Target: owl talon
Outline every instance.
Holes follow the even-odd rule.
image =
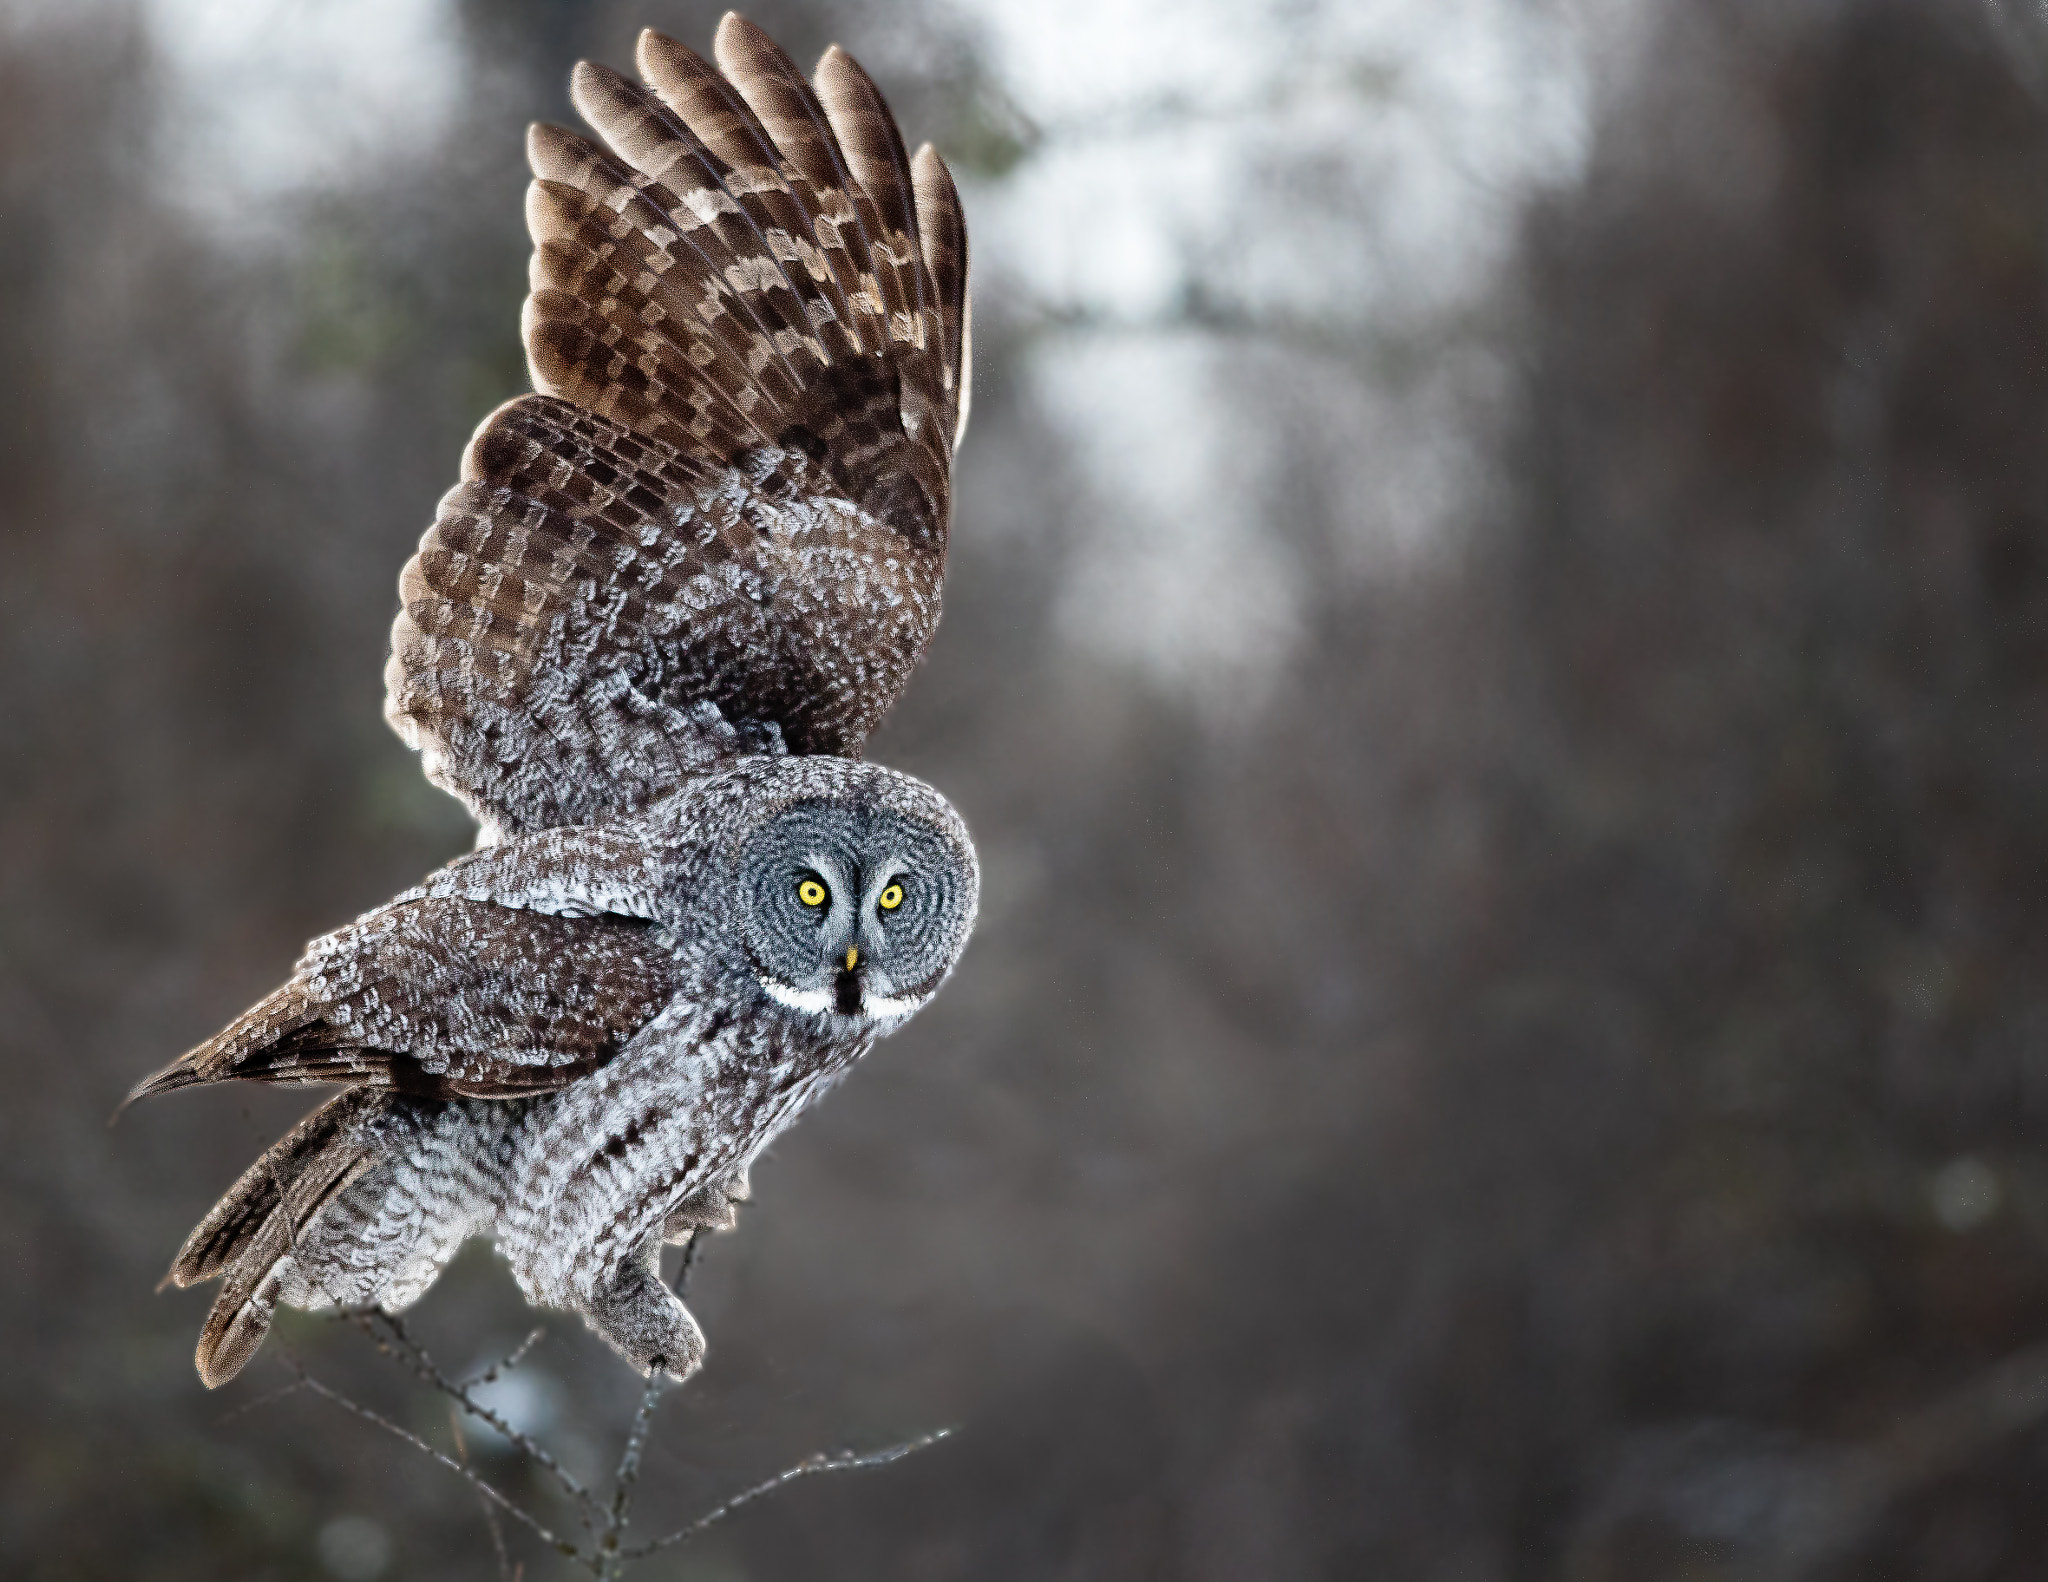
[[[701,1330],[681,1300],[660,1280],[647,1259],[637,1257],[625,1265],[609,1288],[595,1294],[582,1306],[586,1323],[646,1378],[663,1371],[680,1383],[701,1367],[706,1345]]]

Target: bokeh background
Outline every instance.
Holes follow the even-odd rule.
[[[711,1245],[694,1278],[710,1366],[661,1410],[641,1505],[652,1533],[809,1452],[959,1424],[955,1440],[891,1468],[797,1485],[640,1574],[693,1579],[1543,1579],[2036,1578],[2048,1558],[2048,231],[2048,19],[2036,0],[764,0],[752,13],[804,60],[841,40],[960,172],[974,234],[979,358],[943,629],[873,755],[932,779],[965,810],[986,855],[984,921],[948,992],[769,1154],[739,1233]],[[707,49],[713,6],[645,0],[6,0],[0,26],[0,1570],[23,1578],[480,1578],[499,1573],[472,1493],[319,1399],[248,1404],[290,1378],[273,1356],[209,1397],[188,1362],[208,1293],[150,1293],[183,1233],[305,1096],[185,1093],[106,1124],[125,1087],[271,988],[300,947],[466,847],[469,830],[380,721],[380,671],[396,576],[482,414],[521,388],[523,122],[567,118],[566,71],[580,54],[625,66],[643,22]],[[500,1402],[593,1477],[617,1455],[634,1382],[561,1318]],[[529,1325],[508,1278],[478,1247],[426,1299],[418,1327],[451,1368],[480,1364]],[[271,1344],[445,1444],[446,1414],[349,1330],[308,1318]],[[519,1469],[473,1437],[479,1464],[523,1491]],[[526,1578],[567,1574],[525,1545]]]

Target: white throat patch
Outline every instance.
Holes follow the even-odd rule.
[[[897,1020],[907,1017],[917,1010],[925,1002],[922,998],[907,996],[870,996],[864,1000],[864,1013],[874,1020]]]
[[[778,1003],[790,1009],[809,1014],[827,1014],[834,1010],[836,1003],[835,993],[829,988],[799,989],[783,984],[757,972],[757,980],[765,992]]]
[[[804,1014],[838,1017],[836,993],[832,988],[799,989],[779,982],[757,972],[756,977],[763,990],[780,1005]],[[858,1017],[842,1017],[847,1021],[899,1021],[913,1014],[924,1002],[924,997],[871,995],[864,997],[862,1009]]]

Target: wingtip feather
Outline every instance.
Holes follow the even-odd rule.
[[[192,1063],[189,1054],[140,1081],[128,1092],[115,1112],[116,1119],[139,1100],[181,1088],[202,1083],[206,1079]]]
[[[274,1307],[263,1302],[257,1293],[237,1301],[235,1290],[224,1291],[211,1310],[195,1353],[195,1365],[202,1383],[210,1390],[218,1388],[234,1379],[259,1349],[274,1316]]]
[[[693,66],[702,70],[707,64],[694,51],[677,39],[650,26],[643,28],[635,44],[635,64],[643,79],[653,83],[658,72],[665,66]]]
[[[753,44],[757,40],[772,43],[764,32],[735,9],[723,12],[714,34],[714,53],[720,65],[730,72],[731,66],[727,59],[727,51]]]

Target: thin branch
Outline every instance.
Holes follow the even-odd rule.
[[[487,1500],[479,1500],[498,1563],[500,1582],[512,1582],[512,1567],[496,1508]],[[458,1404],[451,1402],[449,1409],[450,1428],[456,1445],[458,1457],[465,1469],[470,1465],[465,1435],[462,1430],[462,1413]]]
[[[624,1549],[620,1558],[634,1561],[689,1541],[751,1502],[802,1478],[822,1473],[884,1466],[949,1437],[955,1430],[949,1427],[935,1430],[910,1440],[870,1452],[840,1452],[829,1455],[820,1453],[738,1493],[683,1528],[657,1540]]]
[[[651,1369],[615,1477],[614,1494],[601,1546],[607,1574],[614,1568],[629,1520],[631,1505],[654,1412],[666,1382],[663,1367],[658,1364]],[[683,1297],[703,1232],[697,1229],[686,1243],[671,1287],[679,1300]]]
[[[600,1576],[614,1575],[622,1540],[628,1524],[633,1493],[637,1480],[654,1410],[666,1382],[665,1371],[658,1360],[652,1368],[631,1428],[619,1466],[606,1528],[600,1548],[604,1559]]]
[[[450,1380],[397,1317],[380,1309],[355,1309],[336,1314],[363,1329],[377,1347],[451,1400],[450,1419],[458,1457],[450,1457],[390,1418],[317,1379],[288,1353],[280,1358],[294,1375],[293,1384],[246,1404],[240,1411],[307,1389],[408,1444],[466,1481],[482,1500],[502,1582],[520,1582],[524,1564],[514,1567],[498,1518],[500,1511],[531,1531],[540,1541],[606,1582],[619,1576],[628,1564],[689,1541],[744,1506],[788,1484],[815,1474],[883,1466],[944,1439],[954,1430],[942,1429],[876,1451],[820,1453],[736,1494],[685,1527],[656,1540],[629,1547],[623,1544],[655,1410],[668,1378],[658,1365],[649,1376],[620,1461],[607,1510],[542,1447],[472,1395],[471,1390],[517,1365],[545,1332],[536,1328],[512,1353],[465,1382]],[[472,1468],[460,1418],[464,1412],[480,1419],[552,1475],[573,1500],[581,1523],[595,1541],[588,1550],[560,1536]],[[672,1286],[680,1299],[697,1253],[696,1235],[686,1245]]]
[[[296,1360],[288,1357],[285,1364],[295,1372],[302,1386],[386,1431],[464,1479],[485,1498],[533,1532],[543,1542],[560,1554],[592,1567],[592,1557],[576,1545],[558,1536],[513,1500],[482,1477],[390,1419],[308,1374]]]
[[[293,1382],[244,1402],[225,1413],[217,1421],[223,1425],[257,1409],[298,1393],[303,1388],[303,1381],[295,1379]]]
[[[532,1349],[548,1333],[544,1327],[535,1327],[514,1350],[481,1372],[459,1381],[459,1388],[466,1391],[494,1382],[498,1377],[518,1366]]]
[[[616,1574],[619,1547],[627,1534],[627,1522],[633,1513],[633,1491],[639,1482],[641,1459],[647,1450],[647,1433],[653,1422],[653,1409],[660,1402],[666,1380],[659,1364],[647,1373],[647,1387],[641,1391],[641,1404],[633,1416],[633,1428],[627,1432],[627,1445],[612,1479],[612,1507],[604,1528],[604,1538],[598,1547],[604,1558],[604,1574]],[[679,1302],[690,1285],[690,1268],[696,1264],[696,1250],[706,1233],[696,1229],[682,1246],[682,1262],[676,1263],[676,1279],[669,1284]]]
[[[595,1535],[594,1524],[602,1512],[594,1495],[562,1467],[552,1454],[528,1435],[512,1426],[500,1413],[473,1398],[468,1387],[447,1378],[423,1347],[413,1340],[399,1318],[380,1309],[346,1311],[340,1315],[359,1326],[385,1354],[390,1355],[492,1429],[550,1474],[576,1505],[580,1523]],[[378,1331],[379,1324],[390,1333],[389,1343]]]

